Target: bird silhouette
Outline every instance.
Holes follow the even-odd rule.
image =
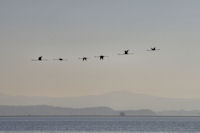
[[[126,55],[135,54],[133,53],[129,53],[130,50],[124,50],[124,53],[120,53],[117,55]]]
[[[59,61],[67,61],[67,59],[60,58],[56,58],[52,60]]]
[[[95,58],[99,58],[100,60],[104,60],[105,57],[109,57],[107,56],[101,55],[99,56],[95,56]]]
[[[156,48],[157,47],[153,47],[149,49],[146,50],[149,51],[156,51],[161,50]]]
[[[43,59],[43,56],[40,56],[36,59],[32,59],[32,61],[47,61],[47,59]]]
[[[83,58],[79,57],[79,59],[81,59],[82,61],[86,61],[90,58],[88,57],[81,57]]]

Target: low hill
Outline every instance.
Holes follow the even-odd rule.
[[[112,109],[119,110],[134,110],[149,109],[154,111],[173,110],[200,110],[200,99],[180,99],[158,97],[144,94],[140,94],[120,91],[121,92],[115,92],[98,95],[93,95],[77,97],[70,97],[57,98],[45,97],[36,97],[18,96],[0,95],[0,105],[17,105],[24,106],[41,105],[45,105],[62,107],[67,108],[65,107],[75,108],[79,108],[100,107],[111,107]]]
[[[45,116],[54,116],[61,115],[72,116],[77,115],[77,116],[81,115],[90,116],[98,116],[102,115],[106,116],[113,115],[120,115],[120,112],[123,112],[121,111],[117,111],[107,107],[102,107],[84,108],[65,108],[49,106],[44,105],[32,106],[2,106],[4,105],[0,106],[0,116],[36,116],[40,115]],[[155,115],[155,113],[153,111],[149,110],[130,110],[128,111],[123,111],[126,115]]]

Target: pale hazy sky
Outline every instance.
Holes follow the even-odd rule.
[[[0,93],[12,95],[64,97],[98,94],[115,91],[128,91],[149,94],[157,96],[187,98],[200,98],[200,0],[0,0],[0,78]],[[129,49],[134,50],[135,55],[125,56],[119,56],[116,54],[125,49]],[[51,60],[47,62],[31,62],[31,58],[36,58],[41,55]],[[100,54],[104,54],[110,56],[105,61],[101,62],[92,57]],[[68,58],[68,61],[61,63],[52,61],[51,58],[60,57]],[[162,49],[158,52],[148,52],[144,50],[152,46],[156,46]],[[82,56],[88,56],[92,58],[87,62],[82,62],[76,58]]]

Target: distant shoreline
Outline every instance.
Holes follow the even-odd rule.
[[[186,116],[180,116],[182,115],[176,116],[174,116],[170,115],[172,116],[162,115],[128,115],[124,116],[116,115],[14,115],[12,116],[0,116],[0,118],[7,117],[200,117],[200,116],[188,116],[190,115]]]
[[[200,117],[200,110],[196,110],[186,111],[182,110],[176,111],[166,111],[156,112],[148,109],[134,110],[115,110],[111,108],[107,107],[100,107],[80,108],[65,108],[50,106],[43,105],[39,105],[37,106],[0,106],[0,117]]]

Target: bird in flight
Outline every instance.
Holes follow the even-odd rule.
[[[157,47],[153,47],[147,50],[148,51],[156,51],[161,50],[156,48]]]
[[[99,58],[100,60],[104,60],[105,57],[109,57],[107,56],[101,55],[99,56],[95,56],[95,58]]]
[[[38,59],[32,59],[32,61],[47,61],[47,59],[43,59],[43,56],[39,56],[41,57],[38,57]]]
[[[56,58],[52,60],[59,61],[67,61],[67,59],[60,58]]]
[[[86,61],[90,58],[86,57],[81,57],[83,58],[79,57],[79,59],[81,59],[82,61]]]
[[[133,53],[129,53],[130,50],[124,50],[124,53],[120,53],[117,55],[126,55],[135,54]]]

